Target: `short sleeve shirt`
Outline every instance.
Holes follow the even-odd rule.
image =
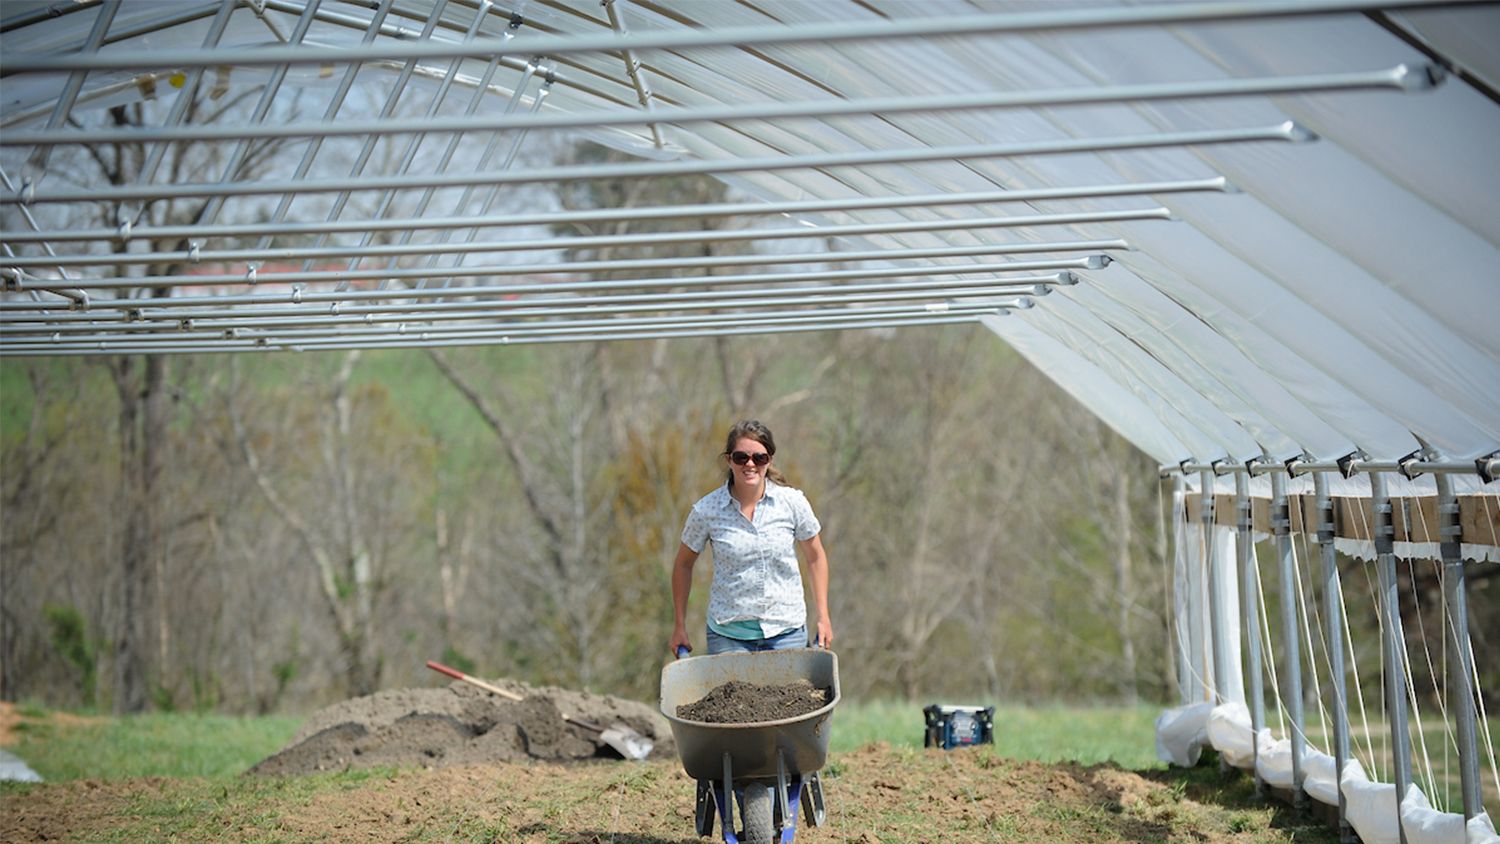
[[[760,621],[764,635],[770,637],[806,624],[806,608],[794,543],[816,536],[822,528],[804,494],[799,490],[767,481],[766,494],[756,506],[752,522],[744,517],[727,484],[706,495],[692,507],[680,541],[694,552],[701,552],[708,543],[713,545],[714,573],[709,593],[708,619],[719,625],[748,620]]]

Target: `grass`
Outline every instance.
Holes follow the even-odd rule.
[[[994,718],[995,753],[1008,758],[1046,762],[1077,761],[1086,764],[1112,762],[1131,770],[1158,769],[1164,767],[1154,756],[1154,721],[1161,710],[1156,706],[1145,705],[1132,707],[998,706]],[[829,748],[835,753],[853,750],[870,742],[883,741],[895,747],[922,747],[924,724],[921,704],[893,702],[844,702],[836,712]]]
[[[7,749],[21,757],[48,782],[81,779],[117,779],[139,777],[170,777],[223,778],[237,776],[254,763],[276,751],[293,736],[302,719],[288,716],[242,717],[215,715],[154,713],[120,718],[86,716],[65,721],[38,718],[36,706],[17,710],[26,718],[15,728],[19,741]]]

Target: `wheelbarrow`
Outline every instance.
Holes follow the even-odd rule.
[[[742,844],[735,831],[734,816],[737,803],[743,822],[743,844],[792,843],[800,810],[809,826],[819,826],[827,819],[819,773],[827,758],[831,714],[841,697],[836,654],[816,648],[748,653],[733,653],[681,659],[664,667],[661,676],[661,711],[669,722],[686,773],[697,781],[695,820],[697,834],[711,837],[716,813],[720,820],[724,844]],[[817,710],[794,718],[743,724],[719,724],[688,720],[677,717],[677,706],[698,701],[711,690],[731,680],[762,685],[785,685],[803,679],[832,691],[829,703]]]

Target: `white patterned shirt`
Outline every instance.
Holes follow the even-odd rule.
[[[687,519],[680,541],[696,553],[712,542],[714,566],[708,609],[709,621],[720,625],[747,620],[759,621],[766,638],[803,626],[806,622],[806,606],[794,543],[807,540],[820,533],[821,526],[802,491],[767,480],[765,495],[756,506],[752,521],[745,518],[726,483],[696,502]]]

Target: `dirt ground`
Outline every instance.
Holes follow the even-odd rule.
[[[524,761],[424,769],[376,770],[357,775],[247,776],[226,787],[222,781],[148,779],[39,785],[0,791],[0,838],[6,841],[241,840],[381,842],[390,841],[460,841],[532,844],[689,844],[700,841],[693,829],[694,785],[674,758],[643,762],[605,761],[565,764]],[[1002,759],[986,748],[911,750],[877,744],[832,757],[822,773],[829,817],[822,828],[799,827],[796,841],[823,844],[962,844],[984,842],[1316,842],[1334,840],[1273,806],[1256,805],[1216,785],[1204,788],[1163,773],[1138,774],[1109,766],[1051,765]]]
[[[675,758],[675,748],[666,719],[645,703],[551,687],[535,687],[507,679],[491,683],[522,698],[515,702],[458,681],[445,687],[393,689],[337,703],[310,716],[287,746],[251,769],[254,775],[285,775],[393,766],[430,768],[529,760],[560,762],[620,757],[596,732],[578,724],[578,720],[601,727],[624,726],[653,741],[652,758]]]

